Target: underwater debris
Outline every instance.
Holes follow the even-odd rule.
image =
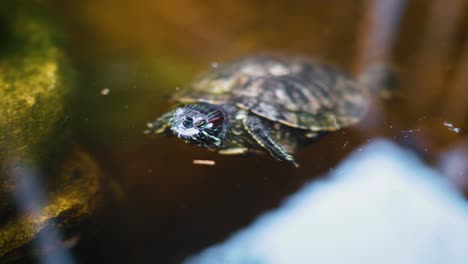
[[[453,127],[455,126],[451,123],[445,121],[445,122],[442,124],[446,127],[451,131],[456,132],[454,133],[458,133],[462,130],[461,129],[457,127]]]
[[[349,143],[349,141],[346,141],[343,146],[343,149],[347,147]]]
[[[111,89],[105,88],[103,89],[102,89],[100,93],[102,94],[100,95],[104,95],[104,96],[109,94],[110,90]]]
[[[418,128],[416,129],[410,129],[404,130],[400,130],[401,133],[413,133],[418,132],[421,130]]]

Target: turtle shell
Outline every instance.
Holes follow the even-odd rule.
[[[291,127],[315,131],[325,130],[332,131],[358,122],[366,112],[369,102],[369,92],[350,76],[343,72],[329,65],[296,57],[278,57],[256,56],[243,59],[218,67],[203,75],[184,91],[176,95],[174,99],[182,103],[201,102],[206,102],[214,104],[232,104],[265,118]]]

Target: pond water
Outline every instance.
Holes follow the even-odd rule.
[[[70,251],[77,263],[177,263],[209,246],[222,241],[239,229],[247,226],[263,213],[274,209],[307,183],[323,180],[351,153],[377,138],[385,138],[411,151],[426,165],[438,170],[462,194],[468,192],[468,105],[468,1],[341,1],[336,0],[322,1],[204,1],[184,0],[162,1],[85,0],[81,1],[53,1],[48,5],[65,36],[65,50],[75,71],[77,83],[65,108],[73,139],[95,159],[102,173],[99,204],[91,215],[73,231],[76,244]],[[269,52],[301,55],[321,60],[356,75],[367,65],[383,60],[396,68],[400,86],[391,100],[375,100],[369,113],[359,125],[325,135],[312,144],[299,150],[295,156],[301,166],[297,170],[266,156],[237,157],[220,155],[186,144],[175,138],[143,135],[147,123],[170,109],[168,98],[214,64],[221,64],[249,54]],[[194,160],[214,160],[214,166],[192,164]]]

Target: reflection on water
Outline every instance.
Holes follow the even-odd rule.
[[[378,139],[354,152],[339,165],[323,180],[307,184],[278,208],[260,217],[247,227],[220,244],[213,246],[186,260],[186,264],[235,263],[407,263],[468,263],[468,253],[465,246],[468,242],[468,205],[461,195],[439,174],[425,165],[412,153],[387,140]]]
[[[442,151],[437,162],[437,168],[456,186],[463,190],[468,190],[468,177],[466,176],[468,172],[468,142],[463,141],[455,144]]]
[[[177,263],[213,244],[224,240],[235,231],[250,224],[266,230],[277,220],[254,220],[263,212],[281,205],[283,200],[297,191],[312,188],[313,196],[294,196],[295,205],[317,206],[295,232],[316,244],[324,255],[310,256],[337,259],[347,256],[359,258],[362,251],[351,252],[344,246],[354,246],[349,237],[358,237],[363,245],[375,246],[375,251],[363,248],[379,261],[391,251],[403,261],[425,262],[426,257],[417,253],[435,244],[442,262],[450,262],[449,257],[466,257],[458,252],[456,226],[455,216],[466,220],[466,209],[461,199],[439,177],[447,177],[461,192],[468,192],[466,146],[468,126],[468,90],[468,2],[463,0],[401,1],[380,0],[344,1],[337,0],[319,1],[210,1],[177,0],[167,1],[82,0],[78,1],[37,1],[56,12],[52,16],[69,40],[65,50],[76,71],[77,85],[64,110],[66,128],[59,127],[60,134],[70,132],[71,140],[91,153],[90,163],[97,161],[104,174],[99,205],[88,218],[72,230],[81,238],[70,252],[79,263]],[[168,111],[168,97],[212,65],[257,52],[294,53],[316,58],[356,73],[364,66],[378,60],[388,61],[399,71],[400,87],[392,100],[375,102],[367,117],[358,126],[327,135],[295,154],[301,168],[293,169],[266,157],[233,157],[217,155],[170,138],[143,136],[146,122]],[[268,262],[270,257],[280,259],[290,252],[275,242],[284,234],[278,229],[270,240],[260,235],[250,242],[253,256],[235,255]],[[387,144],[371,145],[367,150],[388,154],[370,165],[357,158],[346,161],[342,175],[336,165],[351,154],[366,158],[362,145],[377,136],[387,138],[414,153],[399,152],[398,147]],[[368,174],[376,163],[385,160],[393,167]],[[56,178],[44,173],[44,184],[46,188],[55,185]],[[215,160],[215,166],[194,165],[192,160]],[[353,236],[346,236],[332,232],[335,227],[346,228]],[[415,239],[414,247],[403,246],[397,239]],[[222,246],[212,254],[234,254]],[[444,229],[435,221],[450,221],[454,224]],[[262,255],[270,245],[278,255]],[[350,177],[351,168],[361,168],[358,175]],[[14,214],[9,206],[0,216]],[[297,221],[285,212],[282,219]],[[442,174],[438,175],[427,167],[437,168]],[[435,208],[446,211],[447,215],[434,212]],[[418,243],[416,234],[428,240]],[[307,230],[321,235],[302,235]],[[337,207],[327,210],[328,201]],[[438,235],[442,241],[434,241],[432,235]],[[97,187],[89,193],[97,196]],[[192,261],[205,259],[203,254]],[[4,55],[0,50],[0,67]],[[2,225],[11,218],[0,219]],[[392,159],[391,152],[400,158]]]

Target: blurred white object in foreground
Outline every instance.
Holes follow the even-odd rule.
[[[185,260],[185,264],[238,263],[323,263],[329,264],[356,263],[392,263],[407,264],[424,263],[457,263],[468,264],[468,204],[454,188],[433,170],[427,167],[412,153],[386,140],[378,140],[363,147],[360,152],[355,152],[322,181],[309,183],[288,200],[278,209],[261,217],[248,227],[235,234],[223,243],[213,246]]]

